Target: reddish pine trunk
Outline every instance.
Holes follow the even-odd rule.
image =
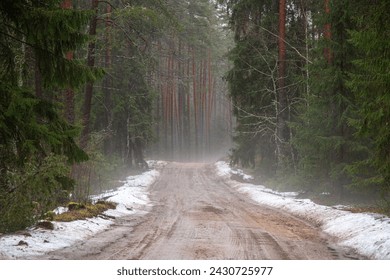
[[[72,124],[75,122],[74,105],[74,91],[70,88],[69,88],[65,90],[64,95],[64,107],[65,107],[64,111],[64,115],[67,121]],[[61,8],[64,9],[71,9],[73,8],[72,4],[72,0],[64,0],[61,4]],[[74,56],[73,52],[69,51],[66,55],[66,59],[71,60],[73,60]]]
[[[169,152],[169,156],[172,157],[173,145],[173,136],[174,138],[173,129],[173,99],[172,92],[173,94],[172,87],[173,87],[172,82],[172,58],[171,54],[168,54],[167,63],[167,79],[166,100],[167,98],[166,106],[167,130],[169,129],[169,131],[170,141],[166,144],[169,148],[167,151]],[[168,130],[167,133],[168,135]]]
[[[162,118],[159,118],[164,115],[162,115],[162,111],[163,107],[162,108],[163,96],[163,90],[161,72],[161,59],[159,59],[158,62],[158,67],[156,73],[156,84],[158,91],[159,94],[157,95],[156,106],[156,113],[155,117],[156,121],[156,134],[158,138],[158,139],[162,139],[161,128],[161,126],[163,122]],[[160,153],[162,149],[162,141],[158,141],[157,152]],[[160,40],[158,40],[157,47],[158,53],[161,53],[161,44]]]
[[[64,9],[72,9],[72,0],[63,0],[61,4],[61,8]]]
[[[69,88],[67,89],[66,89],[64,93],[65,105],[65,109],[64,114],[66,119],[69,123],[74,124],[75,120],[74,105],[74,93],[73,89]],[[73,58],[73,52],[68,52],[66,56],[66,57],[68,60],[72,60]]]
[[[179,58],[177,63],[178,65],[178,117],[177,115],[178,123],[178,138],[179,148],[180,152],[182,152],[184,139],[184,112],[185,108],[184,95],[184,66],[182,62],[181,63],[182,55],[182,42],[179,38],[179,44],[178,50]]]
[[[208,55],[208,89],[207,108],[207,122],[206,129],[208,137],[207,142],[208,140],[208,146],[210,149],[211,135],[211,122],[212,110],[213,94],[213,90],[212,83],[213,85],[212,79],[211,60],[211,51],[209,48]]]
[[[167,152],[168,148],[168,77],[165,77],[163,84],[162,94],[163,98],[162,102],[163,120],[163,124],[164,142],[164,149],[165,153]],[[165,69],[169,69],[168,64],[169,58],[166,58],[165,61]]]
[[[192,67],[193,85],[193,89],[194,117],[194,124],[195,128],[194,132],[195,142],[195,152],[197,152],[198,148],[198,110],[197,93],[197,89],[196,84],[197,86],[196,77],[196,70],[195,53],[194,49],[192,49],[192,53],[193,57],[192,62]]]
[[[190,75],[190,48],[188,45],[188,57],[189,57],[187,61],[187,82],[188,80],[187,89],[188,87],[187,94],[187,121],[185,127],[187,128],[186,132],[187,130],[186,140],[188,148],[188,152],[190,153],[191,145],[191,103],[190,88],[189,83],[190,83],[189,79]]]
[[[169,69],[170,75],[170,116],[171,136],[171,156],[173,160],[173,158],[175,147],[175,136],[176,138],[175,129],[175,124],[176,100],[175,84],[174,75],[174,59],[172,53],[170,56],[170,71]]]
[[[206,101],[207,93],[207,65],[206,61],[202,60],[203,64],[202,81],[202,107],[201,105],[202,111],[202,135],[203,147],[206,142],[207,136],[206,124],[207,116],[207,105]]]
[[[199,99],[198,106],[199,126],[199,137],[201,147],[202,147],[204,139],[204,61],[202,60],[200,61],[199,74]]]
[[[329,41],[331,40],[331,25],[330,23],[326,23],[324,27],[324,36],[328,42]],[[330,48],[325,48],[324,50],[324,54],[325,58],[329,65],[332,61],[332,54]],[[329,0],[325,0],[325,12],[328,16],[330,13],[330,5]]]

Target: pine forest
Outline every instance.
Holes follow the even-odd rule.
[[[13,232],[30,226],[56,207],[72,201],[86,202],[91,194],[103,191],[112,180],[148,169],[148,159],[191,162],[225,159],[232,165],[249,170],[258,179],[275,187],[286,186],[311,194],[325,193],[333,202],[361,199],[389,214],[390,208],[390,49],[390,1],[384,0],[277,0],[52,0],[0,0],[0,233]]]

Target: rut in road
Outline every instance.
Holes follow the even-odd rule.
[[[247,197],[225,184],[224,180],[215,175],[214,165],[199,163],[170,163],[162,170],[159,178],[150,188],[150,196],[153,206],[148,213],[137,217],[131,216],[119,219],[113,228],[96,236],[81,244],[51,254],[48,258],[61,259],[340,259],[357,258],[354,254],[331,244],[331,240],[313,225],[277,210],[256,204]]]

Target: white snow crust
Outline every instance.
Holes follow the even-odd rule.
[[[337,238],[340,245],[349,247],[354,249],[359,253],[366,256],[371,259],[377,259],[384,260],[390,259],[390,219],[386,216],[373,213],[352,213],[343,209],[340,205],[333,207],[319,205],[308,199],[300,199],[294,198],[298,193],[290,192],[286,193],[274,191],[264,186],[247,183],[241,183],[230,179],[231,174],[237,174],[225,161],[220,161],[215,163],[217,174],[225,178],[229,185],[241,192],[246,194],[258,203],[280,209],[316,224],[322,227],[323,231]]]
[[[42,255],[48,252],[70,246],[79,241],[84,240],[110,227],[115,221],[106,217],[97,217],[89,219],[70,222],[53,222],[54,226],[54,230],[49,230],[33,227],[17,233],[0,236],[0,259],[23,259],[31,256]],[[117,203],[117,207],[104,212],[107,216],[118,217],[137,213],[140,206],[149,204],[148,193],[148,188],[156,179],[159,175],[159,171],[153,169],[136,176],[128,176],[123,185],[115,190],[109,191],[99,195],[91,197],[92,201],[96,201],[103,199]],[[167,162],[157,161],[148,161],[149,167],[156,168],[164,166]],[[68,210],[66,207],[59,207],[54,210],[55,213],[62,213]]]

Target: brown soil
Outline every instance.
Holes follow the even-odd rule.
[[[115,225],[108,230],[82,243],[49,254],[39,258],[48,259],[234,259],[348,259],[361,258],[345,248],[336,247],[333,240],[314,225],[277,210],[254,203],[251,199],[226,185],[222,179],[214,174],[214,167],[208,164],[198,163],[170,163],[161,172],[161,176],[150,188],[150,196],[153,206],[145,209],[146,213],[116,219]]]

